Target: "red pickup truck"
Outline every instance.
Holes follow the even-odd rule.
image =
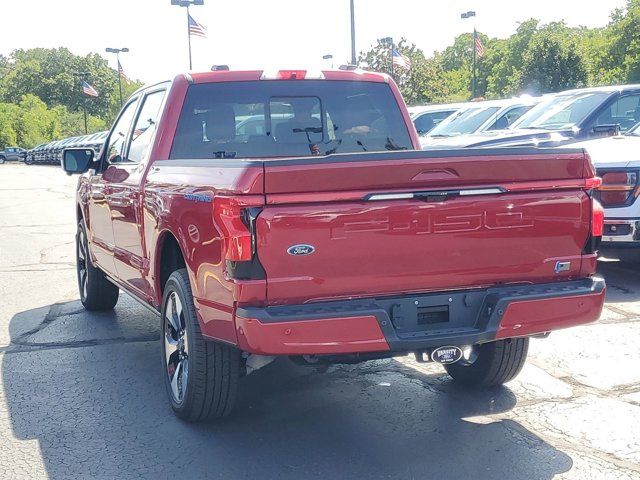
[[[301,363],[352,362],[414,353],[417,360],[441,362],[453,379],[469,385],[486,386],[504,383],[517,375],[526,358],[529,337],[598,319],[604,302],[605,284],[596,274],[596,250],[603,230],[603,210],[591,195],[599,180],[584,150],[496,149],[419,151],[419,141],[398,88],[387,75],[358,71],[223,71],[178,75],[175,80],[140,89],[125,104],[97,159],[91,149],[67,149],[62,158],[67,173],[81,173],[77,190],[77,267],[81,301],[88,310],[113,309],[121,289],[161,316],[163,375],[171,405],[180,418],[198,420],[224,416],[233,408],[239,377],[272,356],[289,356]]]

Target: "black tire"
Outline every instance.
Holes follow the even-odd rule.
[[[477,358],[471,363],[460,361],[453,364],[445,365],[446,372],[456,381],[467,386],[484,388],[503,384],[513,379],[518,375],[525,363],[528,351],[529,338],[513,338],[486,343],[476,347]]]
[[[0,157],[0,164],[4,164],[5,162],[5,157],[1,156]]]
[[[193,296],[186,269],[180,269],[170,274],[164,289],[161,313],[162,330],[161,347],[163,366],[163,378],[172,409],[179,418],[193,422],[210,420],[227,416],[232,410],[235,404],[240,373],[240,351],[230,346],[206,340],[202,336],[193,301]],[[186,369],[186,387],[183,382]],[[172,387],[172,380],[176,383]]]
[[[88,248],[88,244],[85,226],[83,221],[79,221],[76,239],[76,253],[77,275],[81,302],[86,309],[90,311],[101,311],[110,310],[114,308],[118,300],[119,292],[119,288],[108,280],[103,272],[92,264]]]

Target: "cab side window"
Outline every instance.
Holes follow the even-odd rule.
[[[138,99],[134,99],[128,103],[125,107],[111,132],[107,146],[106,157],[108,163],[123,163],[127,137],[135,112]]]
[[[619,125],[620,131],[624,132],[640,121],[640,94],[631,94],[619,98],[601,112],[594,123],[594,126],[615,125]]]
[[[149,93],[143,101],[143,104],[135,124],[132,134],[130,146],[126,161],[132,163],[138,163],[145,160],[155,132],[159,118],[160,110],[165,94],[165,90]]]

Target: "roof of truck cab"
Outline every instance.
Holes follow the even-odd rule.
[[[187,72],[176,75],[173,80],[182,79],[186,79],[189,83],[198,84],[220,82],[228,82],[251,81],[263,80],[263,74],[276,73],[285,69],[271,71],[263,70],[227,70],[196,72]],[[287,71],[292,70],[304,70],[315,76],[306,80],[329,80],[360,81],[388,83],[390,78],[388,74],[357,69],[353,70],[324,70],[286,69]],[[143,91],[147,91],[160,85],[171,82],[171,80],[166,80],[142,86],[131,94],[131,97]],[[317,78],[317,73],[322,73],[323,78]],[[265,79],[265,81],[277,81],[277,79]]]
[[[361,69],[349,70],[328,70],[292,69],[281,69],[272,71],[262,70],[228,70],[186,73],[183,75],[189,82],[194,84],[220,82],[249,81],[265,80],[266,81],[279,81],[274,76],[280,71],[306,71],[309,76],[308,80],[332,80],[355,81],[361,81],[385,83],[389,81],[389,76],[383,73],[366,71]],[[264,79],[262,75],[266,75],[269,78]],[[319,77],[321,73],[323,78]]]

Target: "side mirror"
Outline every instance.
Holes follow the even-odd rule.
[[[62,162],[62,167],[65,172],[70,175],[73,174],[80,174],[88,171],[90,166],[94,159],[95,152],[91,149],[70,148],[63,151]]]
[[[593,126],[592,131],[592,135],[595,137],[599,137],[619,135],[620,131],[620,124],[602,124]]]

